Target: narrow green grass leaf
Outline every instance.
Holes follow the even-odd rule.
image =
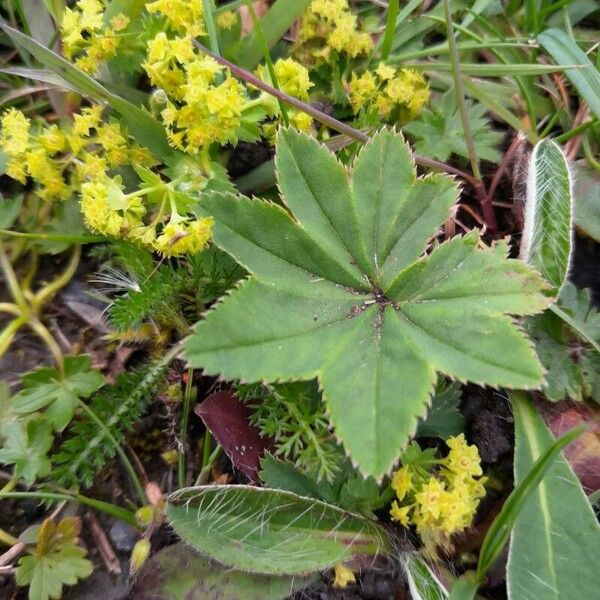
[[[118,113],[128,125],[130,132],[141,145],[145,146],[159,158],[165,160],[172,155],[173,151],[169,145],[164,128],[148,113],[126,100],[112,93],[88,75],[51,50],[45,47],[30,37],[0,21],[0,27],[11,39],[17,46],[27,51],[48,69],[55,73],[84,95],[99,101],[105,102]]]
[[[559,65],[577,64],[584,67],[577,69],[567,69],[565,73],[571,82],[596,116],[600,119],[600,73],[576,43],[564,32],[558,29],[552,28],[543,32],[539,37],[539,42]]]
[[[600,572],[597,567],[597,552],[600,545],[600,527],[589,502],[577,478],[563,456],[558,456],[550,465],[543,480],[533,491],[518,513],[512,531],[507,568],[507,581],[509,598],[543,598],[547,600],[561,600],[565,598],[596,598],[600,587]],[[530,400],[523,395],[513,396],[513,410],[515,418],[515,483],[520,487],[525,484],[530,472],[548,452],[558,444],[564,446],[564,437],[555,441]],[[571,439],[575,434],[570,432]]]
[[[584,429],[580,427],[570,431],[555,441],[551,437],[543,450],[541,445],[527,465],[520,470],[517,485],[504,504],[500,512],[494,520],[487,534],[481,547],[477,571],[477,580],[481,583],[489,569],[497,559],[509,538],[513,526],[530,500],[534,499],[539,492],[538,487],[548,472],[561,450],[579,436]],[[515,420],[520,419],[526,407],[530,414],[533,408],[527,395],[519,392],[511,394]],[[532,502],[535,512],[540,510],[539,497],[538,503]],[[517,431],[517,439],[522,435],[522,431]]]
[[[558,65],[526,64],[493,64],[471,63],[461,63],[460,67],[463,74],[487,77],[523,75],[538,75],[557,72],[567,71],[577,72],[578,69],[583,69],[585,65],[583,63],[571,62]],[[421,71],[444,72],[452,72],[452,64],[439,62],[417,62],[413,63],[405,63],[403,67]]]
[[[302,574],[321,570],[359,554],[374,555],[389,550],[390,542],[385,530],[372,521],[323,502],[284,491],[248,486],[207,486],[196,488],[185,488],[168,497],[167,516],[172,527],[181,538],[196,549],[226,565],[249,572],[281,575],[286,574]]]
[[[572,209],[573,200],[571,175],[566,159],[558,145],[550,139],[543,139],[535,146],[530,159],[527,186],[526,207],[520,258],[536,269],[559,291],[566,280],[570,268],[573,245]]]

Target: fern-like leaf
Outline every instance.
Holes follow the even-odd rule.
[[[151,399],[153,390],[166,367],[165,360],[139,369],[119,375],[115,384],[105,386],[93,398],[89,408],[100,418],[117,442],[121,443],[139,418]],[[51,477],[54,481],[67,488],[89,487],[92,483],[95,475],[115,454],[115,446],[108,441],[104,430],[99,430],[96,423],[84,414],[80,420],[74,422],[68,430],[58,452],[51,457],[54,466]]]

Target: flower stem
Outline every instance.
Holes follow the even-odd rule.
[[[110,515],[120,520],[137,527],[137,521],[133,512],[103,501],[77,494],[46,492],[10,492],[6,493],[0,493],[0,500],[8,498],[17,499],[27,499],[31,498],[43,500],[58,500],[75,501]]]
[[[193,380],[193,369],[188,367],[187,375],[187,379],[184,393],[180,429],[180,437],[182,446],[182,450],[179,454],[178,461],[178,481],[179,487],[185,487],[186,455],[186,451],[188,446],[187,441],[187,434],[189,419],[189,415],[191,402],[194,396],[194,388],[192,384]]]
[[[81,256],[81,245],[75,245],[71,258],[64,271],[60,276],[41,289],[34,297],[31,303],[33,311],[37,313],[43,304],[44,304],[50,299],[61,289],[68,284],[73,277],[78,267]]]

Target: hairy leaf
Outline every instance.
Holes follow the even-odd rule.
[[[388,550],[390,542],[384,530],[374,522],[314,499],[298,496],[292,493],[248,486],[207,486],[198,488],[185,488],[170,496],[167,507],[167,515],[172,528],[190,545],[224,564],[250,572],[276,574],[300,574],[324,569],[358,554],[376,554]]]
[[[542,598],[554,600],[565,598],[595,598],[600,588],[600,573],[596,567],[596,555],[600,542],[600,528],[593,511],[576,477],[564,458],[559,456],[549,469],[547,474],[517,516],[512,533],[507,569],[509,598]],[[524,396],[519,395],[517,401],[513,402],[515,421],[515,480],[517,484],[522,481],[535,462],[552,443],[553,439],[531,402]]]
[[[481,249],[475,232],[439,245],[427,256],[419,258],[457,200],[457,189],[452,178],[438,175],[417,179],[411,155],[401,136],[391,131],[381,131],[364,147],[354,163],[352,180],[331,153],[306,135],[283,129],[278,136],[276,164],[279,185],[289,212],[274,204],[221,193],[203,198],[201,210],[215,218],[214,240],[254,274],[202,320],[186,343],[185,354],[191,366],[245,382],[319,378],[335,432],[364,474],[380,477],[389,470],[424,415],[439,372],[461,379],[496,386],[535,388],[542,384],[542,370],[526,336],[515,326],[508,314],[535,314],[547,305],[544,280],[523,262],[507,259],[506,243]]]
[[[161,550],[146,562],[137,576],[131,594],[136,600],[281,600],[309,585],[316,577],[282,576],[252,574],[227,568],[190,550],[187,544],[179,542]]]
[[[571,263],[573,242],[571,177],[568,164],[559,146],[551,140],[545,138],[536,145],[531,155],[527,185],[527,197],[521,249],[521,258],[540,271],[551,284],[560,289],[566,280]]]

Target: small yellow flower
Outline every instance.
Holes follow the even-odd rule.
[[[22,158],[11,158],[8,163],[7,168],[6,174],[10,177],[20,182],[20,183],[25,184],[27,180],[27,175],[24,162],[23,162]]]
[[[463,433],[458,436],[449,438],[447,441],[450,450],[445,461],[445,466],[457,475],[463,478],[476,477],[482,476],[481,461],[477,447],[468,445],[465,440]]]
[[[396,72],[394,68],[384,63],[380,63],[376,70],[377,75],[382,81],[386,81],[390,79],[394,76]]]
[[[184,254],[195,254],[203,250],[210,239],[212,232],[213,219],[209,217],[192,221],[184,221],[176,222],[170,221],[163,229],[161,235],[157,237],[153,245],[155,249],[165,256],[174,256]]]
[[[392,501],[392,507],[390,511],[390,515],[393,520],[400,523],[403,527],[408,527],[410,519],[409,514],[413,506],[411,505],[403,506],[399,506],[397,501]]]
[[[351,105],[356,113],[367,104],[371,103],[376,96],[377,92],[377,83],[375,78],[371,72],[368,71],[358,77],[354,72],[352,78],[348,84],[348,91]]]
[[[350,568],[346,567],[343,563],[339,563],[334,565],[334,575],[333,587],[340,588],[344,588],[351,583],[355,583],[356,579],[354,574]]]
[[[156,0],[146,5],[147,11],[151,13],[158,13],[164,16],[168,24],[173,31],[195,37],[206,35],[203,13],[203,6],[201,1],[197,0]]]
[[[19,155],[24,153],[28,149],[29,139],[30,121],[21,111],[11,108],[2,115],[1,122],[2,130],[0,136],[0,145],[5,152],[10,155]]]
[[[67,140],[64,134],[57,125],[52,125],[46,129],[37,137],[38,141],[50,156],[65,151],[67,144]]]
[[[309,89],[314,85],[310,80],[309,71],[302,65],[289,57],[288,59],[278,59],[274,66],[274,70],[281,90],[288,94],[296,97],[302,100],[307,100]]]
[[[421,488],[419,492],[415,494],[415,500],[419,505],[421,514],[429,514],[436,519],[439,517],[442,506],[443,496],[445,489],[444,483],[433,476],[432,475]]]
[[[317,66],[331,61],[335,54],[345,54],[353,58],[366,54],[371,50],[373,43],[369,34],[362,30],[357,18],[351,11],[347,0],[313,0],[302,19],[293,51],[300,63]]]
[[[304,112],[299,110],[288,111],[289,120],[291,125],[297,129],[304,132],[309,133],[313,124],[313,120],[311,116]]]
[[[235,26],[238,21],[238,16],[236,12],[232,11],[226,11],[216,16],[216,22],[217,26],[221,29],[227,30],[231,30]]]
[[[412,488],[412,479],[409,466],[404,466],[393,473],[391,484],[399,500],[402,500]]]
[[[139,197],[125,195],[122,190],[122,186],[118,178],[112,179],[104,175],[96,180],[84,183],[81,187],[81,208],[86,222],[91,229],[107,235],[117,236],[142,225],[141,218],[146,212]]]
[[[121,31],[127,28],[128,24],[129,26],[130,19],[122,13],[120,13],[115,16],[111,18],[110,23],[114,31]]]

